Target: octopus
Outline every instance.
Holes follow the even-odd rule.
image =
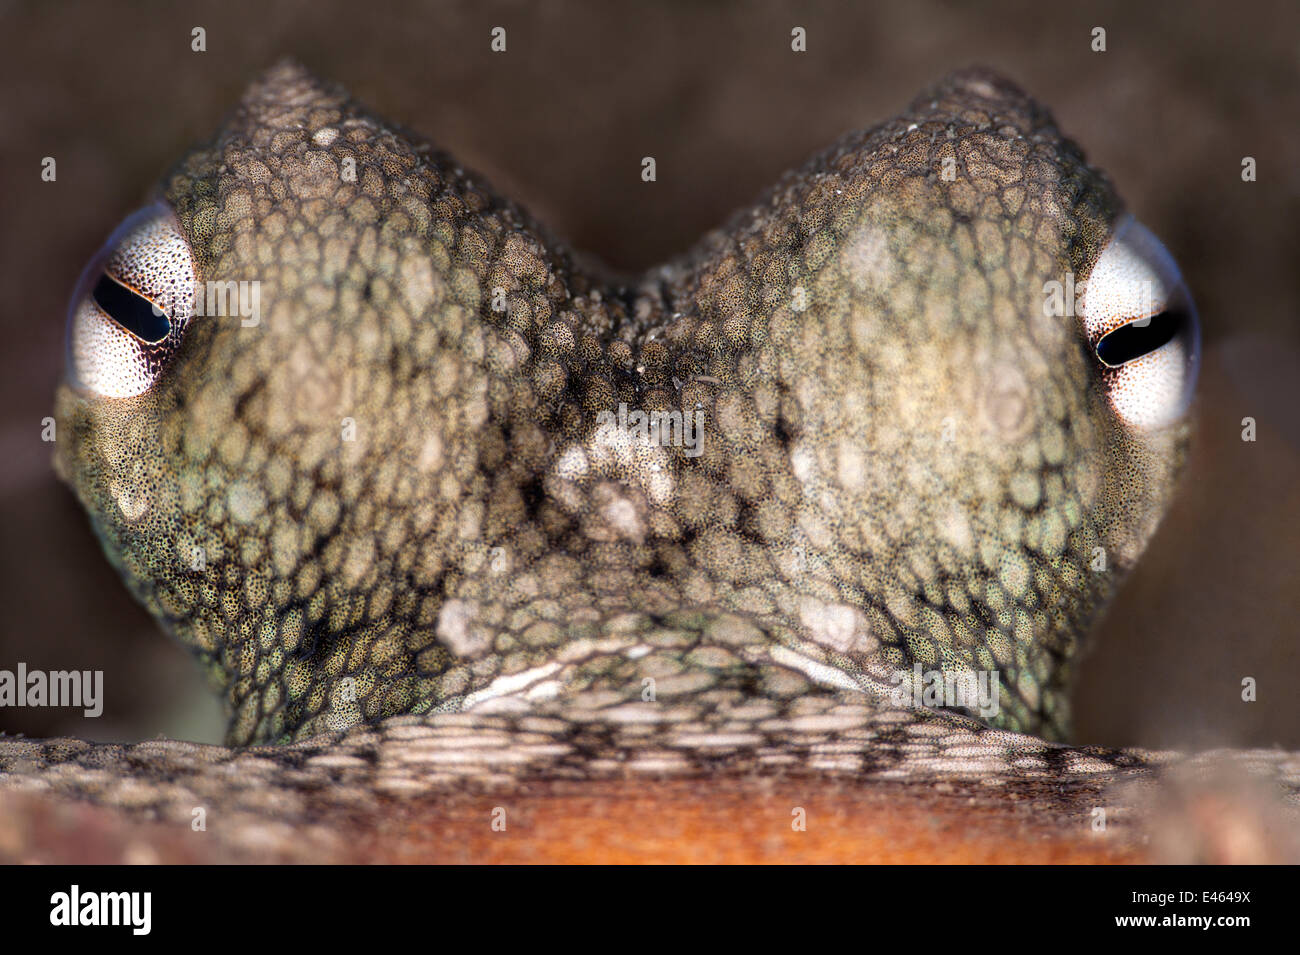
[[[1178,486],[1200,353],[1195,307],[1174,261],[1040,105],[1008,80],[981,68],[949,74],[892,119],[834,143],[684,254],[639,276],[610,275],[583,261],[477,176],[290,61],[256,80],[214,140],[188,154],[163,181],[157,200],[126,220],[87,266],[69,305],[66,376],[56,395],[56,470],[81,502],[107,555],[135,597],[195,656],[230,715],[225,748],[167,741],[127,745],[21,741],[0,744],[0,777],[120,806],[132,785],[155,820],[207,801],[308,829],[339,806],[535,780],[584,785],[656,779],[668,787],[755,777],[945,781],[943,785],[1003,785],[1077,816],[1103,776],[1151,766],[1149,753],[1067,745],[1072,665],[1116,588],[1141,556]],[[133,766],[98,787],[58,769]]]

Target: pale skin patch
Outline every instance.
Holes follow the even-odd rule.
[[[439,614],[436,631],[440,641],[459,657],[473,658],[482,654],[489,646],[488,633],[481,627],[476,625],[479,608],[473,601],[453,600],[446,603]]]
[[[814,598],[806,597],[800,601],[800,618],[814,640],[842,653],[869,653],[875,646],[870,634],[870,624],[865,614],[859,609],[847,604],[824,603]]]
[[[866,224],[848,239],[845,250],[843,266],[851,283],[859,292],[873,291],[886,292],[894,283],[897,264],[890,249],[890,234],[882,228],[873,224]]]

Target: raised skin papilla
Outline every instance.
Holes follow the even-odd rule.
[[[1009,83],[981,70],[953,74],[893,120],[839,142],[681,259],[620,286],[586,274],[524,214],[459,167],[287,63],[258,80],[215,142],[190,154],[170,177],[147,248],[189,248],[194,300],[184,301],[185,261],[110,257],[107,273],[171,317],[149,342],[143,312],[120,296],[73,304],[69,381],[58,392],[58,468],[85,505],[107,552],[139,599],[201,659],[231,710],[231,744],[292,740],[400,714],[455,710],[636,714],[650,704],[797,712],[800,700],[844,694],[887,709],[895,673],[997,674],[1002,691],[992,724],[1054,737],[1067,733],[1070,660],[1122,575],[1137,559],[1169,502],[1187,434],[1182,414],[1195,372],[1194,316],[1114,368],[1098,359],[1099,343],[1184,294],[1169,266],[1124,232],[1117,197],[1041,107]],[[696,423],[695,444],[608,425],[620,407]],[[1049,286],[1084,283],[1101,260],[1109,282],[1064,314],[1051,314]],[[211,290],[256,286],[259,315],[213,314]],[[1124,282],[1154,280],[1155,307],[1126,299]],[[140,317],[121,332],[110,308]]]

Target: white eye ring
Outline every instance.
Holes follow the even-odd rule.
[[[1122,217],[1086,280],[1080,310],[1085,336],[1101,367],[1102,384],[1115,415],[1130,426],[1145,429],[1160,428],[1181,418],[1190,403],[1199,367],[1199,322],[1194,304],[1174,260],[1157,238],[1130,214]]]
[[[192,253],[170,208],[157,202],[128,216],[83,270],[69,305],[66,366],[73,386],[109,399],[140,396],[153,385],[167,359],[174,353],[194,309],[195,269]]]

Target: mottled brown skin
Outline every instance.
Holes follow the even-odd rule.
[[[1136,559],[1170,496],[1183,429],[1132,433],[1107,408],[1077,322],[1042,315],[1042,284],[1069,271],[1085,276],[1108,235],[1119,202],[1042,109],[1005,81],[977,71],[950,77],[895,120],[835,145],[682,260],[628,287],[603,285],[580,271],[519,209],[495,197],[449,159],[413,142],[296,67],[282,64],[256,83],[214,145],[194,151],[169,178],[165,192],[193,249],[200,281],[260,281],[263,321],[253,329],[227,318],[196,320],[160,381],[140,399],[101,399],[61,388],[59,464],[134,592],[204,663],[231,710],[230,743],[283,741],[399,714],[461,709],[496,679],[559,664],[526,693],[639,701],[649,677],[659,692],[696,692],[725,684],[793,695],[808,681],[772,659],[779,646],[878,691],[896,667],[1000,670],[1005,691],[999,726],[1054,735],[1065,732],[1069,658],[1122,571]],[[700,409],[703,448],[613,447],[597,434],[597,415],[623,404],[639,409]],[[1110,557],[1102,572],[1089,568],[1098,546]],[[956,160],[954,182],[938,175],[946,157]]]
[[[933,813],[974,811],[971,858],[994,843],[1044,846],[1024,813],[1039,814],[1066,841],[1036,858],[1131,859],[1133,831],[1111,827],[1112,844],[1092,843],[1094,812],[1118,777],[1156,772],[1155,754],[1058,746],[1007,730],[1064,735],[1070,659],[1123,572],[1136,561],[1171,495],[1187,428],[1134,432],[1106,406],[1094,358],[1074,320],[1042,318],[1042,283],[1089,271],[1116,218],[1119,200],[1040,107],[1008,82],[981,70],[953,74],[888,123],[834,145],[680,260],[624,285],[586,274],[525,215],[462,170],[292,65],[280,64],[254,85],[216,142],[188,156],[165,186],[204,279],[261,281],[262,324],[197,319],[157,384],[141,398],[107,400],[61,387],[57,463],[133,591],[202,660],[231,709],[230,744],[296,743],[235,750],[166,741],[110,747],[65,740],[0,742],[0,781],[9,789],[62,793],[187,826],[193,806],[211,806],[224,820],[214,858],[358,858],[352,836],[369,826],[389,849],[454,844],[479,815],[458,793],[542,815],[552,796],[590,824],[629,836],[616,809],[648,778],[689,781],[637,816],[651,858],[672,856],[646,818],[735,832],[709,814],[710,780],[757,806],[785,779],[839,819],[879,796],[878,833],[854,836],[856,859],[895,845],[899,860],[942,851],[904,838],[917,809],[890,786],[934,782]],[[895,708],[879,695],[887,672],[915,660],[928,667],[999,669],[1005,690],[995,729],[959,714]],[[596,418],[618,406],[703,412],[702,451],[611,443]],[[504,853],[532,859],[554,833],[525,829]],[[810,857],[833,858],[834,837]]]

